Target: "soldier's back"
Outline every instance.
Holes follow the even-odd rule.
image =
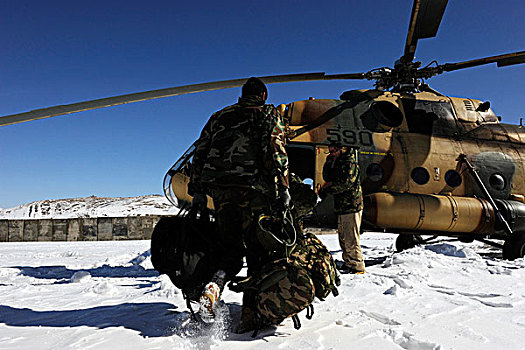
[[[209,152],[202,176],[204,182],[212,182],[217,181],[223,185],[250,185],[254,177],[258,176],[263,166],[261,158],[261,138],[263,133],[264,115],[260,108],[246,107],[237,104],[226,108],[216,113],[211,126],[211,143]]]

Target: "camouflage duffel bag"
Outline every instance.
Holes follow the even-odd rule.
[[[315,287],[315,296],[323,301],[331,292],[335,296],[339,295],[337,288],[340,284],[340,280],[333,257],[325,245],[312,233],[305,233],[304,236],[296,245],[289,258],[308,271]]]
[[[314,284],[309,275],[308,271],[292,260],[284,259],[280,259],[264,266],[257,278],[255,288],[257,292],[256,299],[256,305],[258,313],[265,319],[274,324],[278,324],[288,317],[292,317],[296,329],[301,327],[297,313],[308,308],[306,317],[310,319],[313,314],[313,306],[311,305],[315,296],[315,289]]]

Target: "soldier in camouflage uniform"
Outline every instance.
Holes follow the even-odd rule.
[[[193,196],[192,207],[206,207],[206,193],[213,198],[218,232],[218,244],[222,249],[221,259],[217,263],[218,271],[214,278],[221,290],[226,281],[234,277],[242,267],[242,258],[246,256],[249,275],[255,274],[269,259],[269,253],[258,242],[255,235],[255,221],[257,215],[263,212],[268,213],[288,205],[290,200],[288,178],[288,158],[285,148],[284,129],[282,117],[274,106],[266,104],[267,92],[265,85],[258,78],[251,78],[243,85],[242,94],[237,103],[213,114],[203,129],[197,142],[192,164],[188,193]],[[255,297],[253,293],[245,292],[243,296],[243,304],[240,330],[249,330],[250,315],[255,316],[253,308]],[[214,316],[210,305],[209,310],[211,321]],[[204,315],[208,310],[203,310]]]
[[[332,144],[329,148],[330,153],[327,157],[323,170],[323,176],[326,182],[325,186],[321,189],[320,194],[321,198],[330,193],[334,195],[334,210],[338,217],[338,228],[339,242],[342,250],[343,264],[339,270],[343,273],[350,273],[359,274],[365,272],[365,266],[362,255],[360,243],[360,229],[363,206],[362,193],[357,155],[357,150],[350,150],[343,148],[338,144]]]

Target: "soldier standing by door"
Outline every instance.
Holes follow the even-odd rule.
[[[365,266],[362,255],[360,243],[360,230],[363,207],[362,193],[358,160],[357,149],[351,149],[343,148],[340,144],[334,143],[329,146],[329,152],[323,170],[323,177],[326,182],[323,188],[318,192],[322,199],[328,194],[333,194],[334,200],[334,210],[338,217],[338,229],[339,241],[342,252],[343,264],[340,268],[340,273],[346,273],[361,274],[365,272]]]

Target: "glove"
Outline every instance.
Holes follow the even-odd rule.
[[[328,192],[326,188],[321,188],[318,192],[318,196],[323,200],[328,196]]]
[[[291,198],[288,188],[287,188],[280,190],[278,196],[280,197],[278,197],[285,207],[288,208],[290,207]]]
[[[196,193],[193,197],[191,205],[192,210],[193,209],[202,210],[206,208],[207,206],[207,196],[204,194],[200,193]]]

